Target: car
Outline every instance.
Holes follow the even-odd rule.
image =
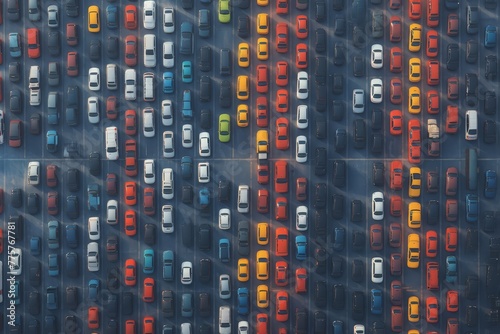
[[[402,129],[403,121],[402,114],[401,110],[392,110],[390,113],[390,131],[391,135],[393,135],[398,136],[402,134]]]
[[[298,235],[295,239],[296,255],[296,259],[298,260],[302,260],[306,259],[307,255],[307,241],[306,237],[302,235]]]
[[[407,243],[408,251],[407,264],[408,268],[412,268],[414,269],[419,267],[420,257],[420,238],[418,234],[412,233],[408,235],[408,245]]]
[[[289,296],[287,292],[282,290],[281,290],[276,293],[276,320],[280,322],[284,322],[288,320],[289,316]]]
[[[477,222],[478,218],[479,210],[479,199],[477,195],[473,194],[467,194],[466,197],[465,201],[466,207],[466,221],[470,223],[474,223]]]
[[[58,132],[57,134],[56,130],[48,130],[46,134],[46,147],[48,152],[53,153],[57,152],[58,148]]]
[[[299,69],[306,69],[308,66],[308,49],[307,44],[303,43],[298,43],[296,46],[296,67]]]
[[[457,14],[455,13],[450,13],[449,15],[448,13],[447,24],[447,35],[450,36],[458,36],[459,30],[459,18]]]
[[[220,114],[219,117],[218,135],[219,139],[220,142],[225,143],[230,141],[230,115],[228,114]]]
[[[422,179],[421,175],[421,171],[419,167],[410,167],[409,174],[410,172],[409,183],[409,187],[408,194],[410,198],[413,198],[420,197]]]
[[[416,52],[420,51],[421,45],[421,39],[422,27],[421,25],[416,23],[411,23],[409,29],[409,45],[408,47],[410,52]]]
[[[497,37],[497,30],[496,26],[490,25],[486,25],[485,28],[484,42],[484,46],[487,48],[492,48],[496,47],[497,41],[496,43]]]
[[[98,124],[100,120],[100,105],[98,97],[94,96],[90,96],[92,97],[89,97],[87,103],[88,119],[89,123],[94,124]],[[93,81],[94,83],[98,82],[100,81]],[[89,81],[89,85],[90,87],[90,83]]]
[[[381,79],[377,78],[372,78],[370,84],[370,101],[373,103],[382,103],[383,97],[383,84]]]
[[[384,242],[383,233],[383,229],[381,224],[372,224],[370,227],[370,248],[373,250],[382,250],[383,248]]]
[[[383,220],[384,216],[384,200],[383,193],[381,192],[374,192],[372,195],[372,219],[375,220]]]
[[[99,7],[95,5],[93,5],[88,7],[88,31],[93,33],[97,33],[100,32],[100,22]]]
[[[371,47],[371,64],[372,68],[377,69],[379,69],[383,67],[383,48],[381,44],[373,44]]]
[[[399,42],[401,41],[402,31],[402,22],[400,17],[395,15],[390,17],[390,24],[389,28],[390,38],[389,38],[391,42]]]
[[[250,18],[247,16],[249,15],[239,15],[238,18],[238,36],[244,38],[248,37],[250,33]]]
[[[485,198],[490,198],[488,199],[494,198],[496,197],[497,187],[497,174],[495,170],[494,170],[489,169],[484,172],[484,194]]]
[[[431,258],[435,258],[437,256],[438,248],[438,237],[437,232],[433,230],[430,230],[426,232],[426,256]]]
[[[308,98],[309,91],[308,82],[308,76],[307,72],[302,71],[297,73],[297,98],[302,100]]]
[[[201,132],[199,135],[199,153],[200,157],[210,157],[211,153],[210,138],[210,134],[207,132]]]
[[[219,277],[219,297],[222,299],[230,299],[231,297],[231,279],[229,275],[227,274],[221,274]]]
[[[250,66],[250,48],[248,43],[240,43],[238,46],[238,52],[237,57],[238,61],[238,65],[243,68],[246,68]]]
[[[189,22],[183,22],[181,25],[181,30],[180,51],[179,49],[180,54],[188,55],[193,54],[194,50],[194,46],[193,25]]]
[[[421,138],[420,123],[418,119],[411,119],[408,123],[408,130],[409,134],[408,139],[408,160],[412,163],[416,164],[420,163],[420,151],[421,141],[420,143]]]
[[[276,138],[275,140],[276,148],[280,150],[287,150],[289,147],[289,122],[287,118],[283,117],[280,117],[276,119]]]
[[[454,43],[450,43],[447,47],[447,53],[446,66],[448,70],[453,71],[457,70],[459,66],[459,48],[458,44]]]
[[[410,82],[420,82],[421,76],[421,63],[420,58],[413,57],[415,58],[410,58],[409,63],[409,70],[408,77]]]
[[[422,9],[421,0],[409,0],[408,7],[408,14],[409,18],[413,20],[417,20],[421,18],[422,14]]]
[[[446,308],[448,312],[456,312],[458,311],[459,303],[459,296],[458,291],[454,290],[448,290],[446,294]]]
[[[455,256],[447,256],[446,259],[446,282],[451,283],[456,283],[458,278],[457,277],[457,260]]]
[[[432,29],[427,31],[426,38],[426,53],[427,57],[433,58],[438,56],[438,49],[439,51],[438,42],[438,32],[435,30],[433,30]]]
[[[276,26],[276,51],[279,53],[287,53],[288,51],[288,46],[289,42],[288,37],[288,25],[285,23],[278,23]]]
[[[267,60],[269,57],[269,43],[267,38],[263,37],[257,39],[257,59],[262,60]]]

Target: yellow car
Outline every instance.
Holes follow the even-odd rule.
[[[418,202],[410,202],[408,206],[408,226],[411,228],[420,228],[421,226],[421,204]]]
[[[100,26],[99,7],[97,6],[93,5],[88,7],[88,31],[91,32],[95,33],[100,32]]]
[[[409,330],[407,334],[420,334],[419,330],[415,329],[410,329],[412,330]]]
[[[269,32],[269,15],[266,13],[259,13],[257,17],[257,25],[256,23],[257,29],[257,33],[260,35],[267,35]]]
[[[419,298],[416,296],[410,296],[408,299],[408,321],[411,322],[417,322],[420,320],[419,309]]]
[[[413,233],[408,235],[408,253],[407,264],[408,268],[418,268],[419,266],[420,254],[420,238],[418,234]]]
[[[237,79],[237,98],[240,100],[244,100],[244,101],[249,99],[249,77],[245,75],[239,75]]]
[[[249,265],[249,260],[245,258],[240,258],[238,261],[238,272],[237,277],[238,275],[238,281],[243,282],[247,282],[249,279],[249,270],[250,272]]]
[[[257,154],[260,153],[268,153],[269,147],[269,134],[267,130],[258,130],[256,136],[256,150]],[[267,244],[267,243],[268,242],[264,243]]]
[[[410,58],[409,63],[409,81],[412,82],[420,82],[421,78],[421,62],[419,58]]]
[[[238,47],[238,65],[243,68],[245,68],[249,67],[250,63],[250,53],[249,44],[247,43],[240,43]]]
[[[256,255],[256,274],[257,280],[268,280],[269,278],[269,252],[266,250],[259,250]]]
[[[268,39],[264,37],[257,39],[257,58],[260,60],[268,60],[269,56],[269,48]]]
[[[269,242],[269,227],[268,223],[262,222],[261,222],[257,224],[257,243],[260,245],[267,245]],[[267,130],[258,130],[261,131],[265,131],[267,134]]]
[[[229,23],[231,18],[230,9],[229,0],[219,0],[218,11],[218,18],[221,23]]]
[[[237,123],[238,127],[247,127],[249,124],[249,110],[247,105],[241,104],[237,106]]]
[[[411,198],[415,198],[420,196],[421,190],[421,169],[418,167],[412,167],[410,168],[409,189],[409,197]]]
[[[257,290],[257,306],[260,308],[267,308],[269,305],[269,287],[266,285],[258,285]]]
[[[421,96],[420,92],[420,88],[415,86],[413,86],[409,88],[408,93],[408,109],[409,113],[414,114],[419,114],[421,111],[421,101],[420,96]]]
[[[257,5],[260,6],[267,6],[269,3],[269,1],[267,0],[257,0]]]
[[[421,47],[421,38],[422,26],[419,24],[414,23],[410,25],[409,36],[409,45],[408,47],[410,52],[416,52],[420,51]]]

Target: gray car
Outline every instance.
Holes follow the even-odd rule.
[[[191,293],[184,293],[182,294],[181,303],[181,315],[184,317],[192,317],[193,315],[193,294]]]
[[[193,28],[192,24],[188,22],[183,22],[181,25],[181,32],[180,49],[180,53],[183,54],[188,55],[193,54],[194,50]]]

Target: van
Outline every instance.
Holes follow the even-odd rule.
[[[476,6],[472,6],[468,5],[467,8],[467,33],[470,34],[477,34],[478,32],[478,23],[479,17],[478,7]]]
[[[439,264],[436,262],[428,262],[427,265],[427,289],[430,290],[434,290],[439,289]]]
[[[148,34],[144,35],[144,66],[148,68],[151,68],[156,66],[156,36],[153,34]]]
[[[106,80],[107,88],[110,90],[117,90],[118,86],[117,81],[118,83],[118,69],[116,64],[108,64],[106,68]]]
[[[143,97],[144,101],[153,101],[155,100],[154,73],[152,72],[145,72],[143,76]]]
[[[467,140],[476,140],[477,138],[478,129],[477,110],[467,110],[466,114],[466,118],[465,139]]]
[[[106,156],[108,160],[116,160],[119,158],[118,143],[118,136],[117,127],[112,126],[114,127],[107,127],[105,131]]]
[[[231,63],[231,53],[229,49],[225,48],[220,50],[220,75],[222,75],[226,76],[231,75],[232,64]]]
[[[30,67],[29,78],[29,88],[39,88],[40,80],[40,68],[38,65],[34,65]]]
[[[28,6],[29,20],[32,21],[39,21],[41,17],[41,15],[39,5],[39,0],[29,0],[28,2]]]
[[[427,61],[427,81],[428,85],[434,86],[439,84],[440,80],[440,76],[439,69],[440,68],[439,61],[435,60],[429,60],[431,61]]]
[[[248,213],[249,211],[249,194],[250,190],[248,185],[240,185],[238,188],[237,208],[238,212],[243,213]]]
[[[427,26],[430,27],[437,27],[439,24],[439,0],[428,0],[427,5]]]
[[[219,309],[219,333],[222,334],[231,334],[231,310],[229,306],[220,306]]]

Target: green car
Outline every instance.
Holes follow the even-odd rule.
[[[221,114],[219,117],[219,126],[218,130],[219,140],[221,142],[229,142],[230,140],[230,115],[228,114]]]
[[[229,1],[230,0],[219,0],[218,15],[219,21],[222,23],[229,23],[231,18],[230,12]]]

